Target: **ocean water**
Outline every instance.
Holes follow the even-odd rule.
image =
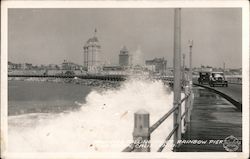
[[[42,83],[42,85],[48,84],[49,86],[38,87],[34,86],[38,83],[32,83],[30,89],[40,92],[42,94],[26,97],[28,90],[21,90],[14,92],[9,91],[9,108],[12,112],[8,119],[8,151],[13,152],[79,152],[120,152],[132,142],[132,136],[134,121],[134,113],[140,109],[144,109],[150,113],[150,126],[172,108],[172,102],[173,95],[169,88],[160,81],[154,81],[142,79],[135,80],[127,80],[119,88],[103,90],[94,89],[84,86],[74,85],[70,84],[65,87],[61,85],[52,86],[54,83]],[[152,133],[151,138],[151,151],[156,151],[161,145],[166,137],[173,128],[173,119],[172,114],[161,126]],[[35,107],[32,103],[45,103],[44,106],[37,106],[44,108],[46,111],[39,110],[18,112],[19,103],[21,103],[21,108],[25,109],[25,104],[29,107]],[[58,106],[62,104],[64,108],[56,111],[48,109],[48,106],[52,107],[56,100],[59,100]],[[164,150],[165,151],[171,151],[172,147],[172,139]],[[50,91],[46,93],[38,89]],[[19,87],[10,84],[9,87]],[[44,98],[47,94],[51,98]],[[74,104],[77,105],[77,109],[74,108]]]
[[[93,88],[86,86],[67,83],[44,82],[32,81],[8,81],[8,115],[12,116],[13,115],[18,115],[30,113],[51,113],[55,112],[59,113],[63,111],[77,109],[81,107],[82,103],[86,103],[86,96],[90,93]]]

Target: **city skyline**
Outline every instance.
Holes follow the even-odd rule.
[[[59,64],[65,59],[79,64],[83,64],[83,46],[89,38],[93,37],[95,28],[97,29],[97,36],[100,42],[102,48],[101,52],[103,61],[117,66],[120,49],[125,45],[133,56],[133,62],[140,64],[145,64],[145,60],[149,60],[155,57],[164,57],[168,62],[168,67],[171,67],[173,62],[173,9],[9,9],[8,41],[9,47],[8,60],[14,62],[22,63],[26,62],[36,64]],[[193,55],[193,66],[198,67],[202,65],[207,65],[215,67],[223,67],[223,63],[226,62],[226,67],[233,68],[240,68],[242,63],[242,51],[241,44],[242,39],[241,30],[241,9],[228,9],[182,9],[182,52],[188,55],[188,40],[194,40]],[[188,58],[186,58],[186,64],[188,65]]]

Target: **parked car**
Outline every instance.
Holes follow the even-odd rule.
[[[74,71],[69,70],[65,72],[64,75],[68,76],[72,76],[75,75]]]
[[[226,80],[223,72],[211,72],[209,83],[210,86],[213,87],[217,85],[217,86],[221,86],[225,87],[224,86],[228,87],[228,81]]]
[[[210,72],[199,72],[199,76],[198,80],[199,84],[209,84],[210,74]]]

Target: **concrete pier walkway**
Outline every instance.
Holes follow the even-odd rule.
[[[223,145],[225,139],[231,135],[238,139],[240,143],[239,146],[235,151],[240,152],[242,151],[242,112],[238,110],[235,106],[219,95],[210,90],[204,88],[198,87],[194,87],[194,93],[195,97],[193,103],[193,107],[190,124],[188,129],[185,134],[183,134],[182,142],[184,141],[190,142],[189,140],[193,141],[192,143],[184,143],[176,150],[182,152],[224,152],[228,151]],[[205,141],[201,144],[194,144],[194,139],[195,140]]]

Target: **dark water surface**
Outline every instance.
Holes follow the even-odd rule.
[[[79,108],[82,105],[80,104],[85,102],[87,94],[91,91],[91,87],[87,86],[67,83],[60,83],[28,81],[8,81],[8,115],[16,115],[30,113],[37,113],[60,112]]]

